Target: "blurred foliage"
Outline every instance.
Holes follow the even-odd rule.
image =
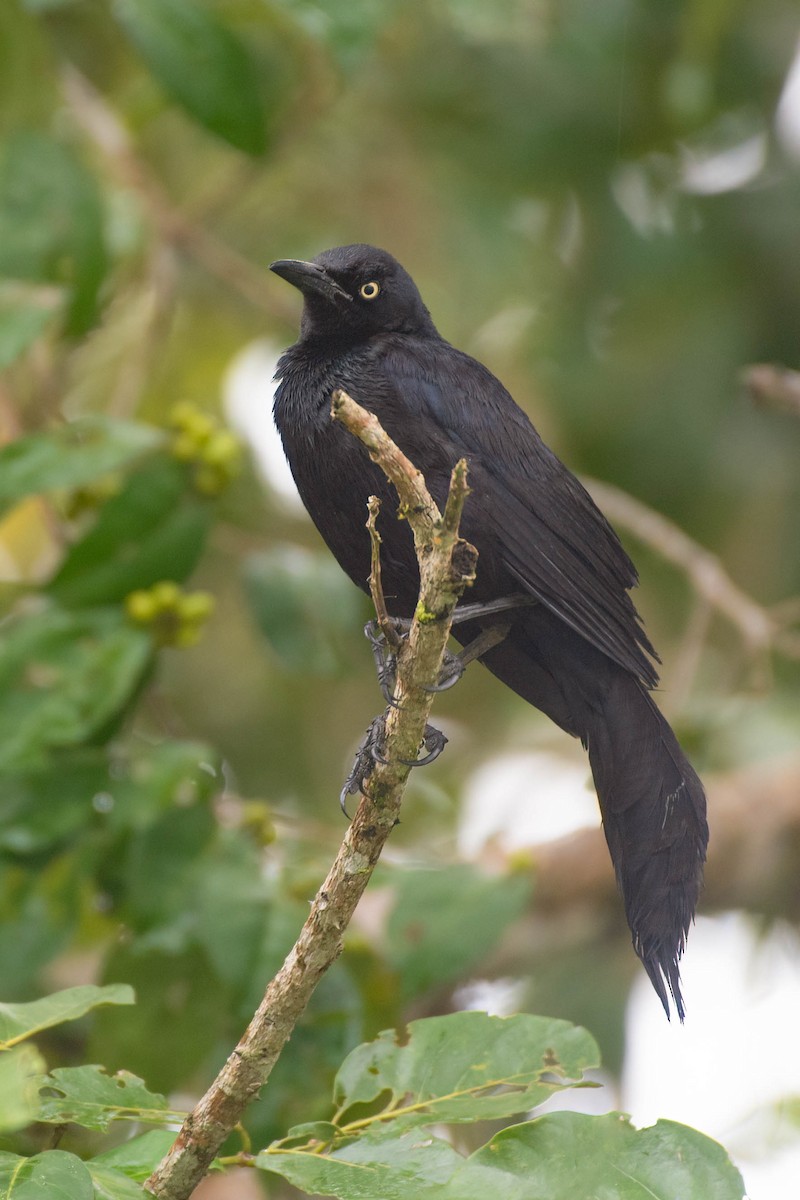
[[[797,359],[800,163],[774,121],[799,29],[793,0],[680,0],[373,1],[271,0],[4,0],[0,8],[0,703],[0,978],[5,1001],[26,1002],[67,984],[135,984],[139,1003],[123,1012],[105,1008],[44,1039],[51,1072],[95,1059],[165,1092],[198,1092],[223,1060],[293,939],[343,830],[335,799],[360,734],[380,703],[362,627],[368,606],[338,573],[308,522],[270,475],[265,490],[225,422],[254,341],[273,358],[297,333],[298,299],[265,269],[268,261],[355,240],[387,246],[412,270],[443,334],[498,372],[556,450],[574,469],[611,480],[670,517],[721,557],[738,585],[766,606],[799,593],[800,422],[749,406],[736,381],[748,362]],[[459,863],[457,802],[472,771],[498,753],[558,738],[548,723],[478,670],[440,702],[452,747],[428,777],[414,780],[378,887],[248,1120],[259,1145],[294,1123],[326,1119],[332,1077],[348,1051],[383,1028],[456,1005],[461,984],[505,972],[526,981],[526,1003],[580,1020],[601,1035],[607,1064],[619,1067],[627,974],[635,969],[622,916],[593,915],[573,930],[536,916],[535,889],[496,852],[490,864]],[[797,666],[777,659],[771,694],[751,694],[751,666],[738,634],[715,619],[676,718],[700,768],[726,768],[797,744]],[[76,1134],[43,1155],[48,1135],[29,1131],[2,1141],[0,1175],[25,1153],[30,1186],[71,1178],[74,1196],[117,1195],[163,1151],[163,1138],[125,1166],[124,1146],[82,1165],[88,1143]],[[630,543],[644,578],[638,601],[665,662],[665,697],[690,653],[691,589],[653,550]],[[3,1066],[30,1111],[26,1079],[43,1068],[31,1056]],[[267,374],[250,384],[251,413],[270,404]],[[80,1078],[84,1100],[106,1077]]]

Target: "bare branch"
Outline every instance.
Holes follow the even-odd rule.
[[[62,90],[74,119],[100,151],[122,184],[137,194],[163,239],[176,249],[180,250],[258,309],[287,320],[294,319],[293,309],[275,299],[270,276],[208,230],[175,208],[163,187],[136,155],[131,138],[116,114],[84,75],[71,65],[62,71]]]
[[[742,372],[741,380],[752,402],[759,406],[800,417],[800,372],[776,365],[763,363],[749,366]]]
[[[417,612],[425,619],[414,619],[409,637],[399,653],[396,696],[397,706],[388,708],[382,758],[366,782],[364,795],[328,876],[318,892],[296,944],[266,990],[265,995],[246,1032],[209,1089],[186,1120],[170,1152],[144,1186],[161,1200],[186,1200],[205,1173],[221,1145],[265,1082],[319,981],[341,952],[343,935],[397,818],[410,767],[422,743],[433,699],[432,686],[438,679],[455,604],[474,577],[477,552],[458,536],[458,523],[467,493],[465,463],[454,468],[445,524],[418,471],[386,435],[375,418],[342,392],[335,393],[334,416],[359,436],[396,488],[419,550],[421,585]]]
[[[716,556],[691,538],[673,522],[629,494],[607,483],[584,477],[583,481],[594,498],[612,522],[623,527],[685,573],[697,594],[736,627],[749,651],[757,654],[776,649],[787,657],[800,659],[800,650],[775,614],[761,606],[734,583]]]
[[[377,520],[380,509],[380,500],[375,496],[370,496],[368,502],[368,511],[367,528],[369,532],[371,545],[371,567],[369,581],[370,592],[379,625],[389,645],[395,640],[393,627],[391,623],[385,600],[382,584],[380,549],[382,542],[380,534],[377,528]]]

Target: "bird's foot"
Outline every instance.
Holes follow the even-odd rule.
[[[397,668],[397,654],[402,643],[408,636],[411,622],[401,618],[392,618],[385,632],[377,620],[370,620],[364,628],[364,633],[371,645],[376,667],[379,685],[383,696],[388,705],[397,706],[394,697]]]
[[[396,706],[395,691],[397,667],[397,656],[400,646],[408,637],[412,621],[402,618],[392,618],[387,634],[374,619],[365,626],[364,632],[371,645],[376,665],[378,679],[383,697],[389,705]],[[455,685],[464,673],[466,663],[460,655],[445,648],[440,676],[438,682],[427,690],[434,692],[444,691]]]
[[[340,794],[340,807],[347,818],[351,819],[347,809],[347,800],[350,795],[364,794],[364,784],[376,761],[375,754],[384,737],[386,718],[382,713],[372,721],[357,749],[353,765],[346,779]]]
[[[422,757],[418,757],[412,760],[404,759],[392,760],[401,765],[412,767],[418,767],[428,765],[437,759],[444,749],[448,741],[447,737],[442,732],[432,725],[428,724],[425,729],[420,748],[424,748],[428,752]],[[373,758],[377,762],[387,765],[391,762],[382,755],[377,745],[372,751]]]
[[[364,784],[376,763],[387,764],[391,761],[383,756],[381,749],[385,734],[386,720],[385,714],[381,714],[373,720],[357,750],[353,766],[346,779],[340,795],[340,806],[345,815],[350,819],[347,809],[347,800],[350,795],[364,794]],[[393,760],[404,766],[415,767],[427,765],[439,757],[449,740],[441,731],[430,725],[426,725],[420,749],[424,748],[427,753],[413,760]]]

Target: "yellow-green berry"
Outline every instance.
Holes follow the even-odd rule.
[[[191,461],[197,457],[200,449],[197,440],[191,433],[184,430],[178,433],[172,441],[170,449],[172,456],[179,460],[184,462]]]
[[[201,591],[197,591],[182,596],[178,605],[178,613],[181,620],[188,622],[203,622],[210,616],[215,607],[215,597],[209,593]]]
[[[138,590],[129,594],[125,599],[125,611],[132,620],[139,624],[147,624],[152,622],[156,615],[158,607],[150,591]]]
[[[181,596],[181,591],[177,584],[172,581],[161,581],[153,586],[150,592],[156,607],[159,611],[172,610],[176,610],[178,606]]]
[[[237,461],[240,454],[240,444],[238,439],[230,430],[220,429],[212,435],[202,450],[202,459],[204,463],[214,466],[231,468]]]

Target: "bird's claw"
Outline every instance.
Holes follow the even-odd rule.
[[[385,735],[386,719],[385,715],[381,714],[373,720],[357,750],[353,766],[340,793],[340,806],[346,817],[350,818],[347,808],[347,800],[350,795],[364,794],[364,784],[376,763],[387,765],[391,762],[383,756],[380,748]],[[423,757],[412,760],[399,759],[395,760],[398,764],[410,767],[418,767],[430,764],[443,752],[448,740],[442,732],[433,726],[426,725],[421,745],[427,752]]]
[[[461,656],[445,648],[439,679],[437,683],[424,689],[430,693],[439,693],[451,689],[462,677],[466,668]]]
[[[397,653],[402,643],[408,636],[411,625],[410,620],[392,617],[388,635],[395,641],[393,646],[376,620],[369,621],[363,631],[371,645],[376,665],[379,684],[383,697],[390,706],[397,707],[394,695],[397,667]],[[445,649],[441,674],[437,683],[425,689],[431,693],[439,693],[450,689],[461,679],[466,665],[459,655]]]
[[[397,652],[402,642],[408,635],[410,622],[399,619],[393,619],[390,629],[391,641],[376,620],[369,621],[363,631],[371,645],[376,665],[378,680],[383,697],[389,705],[396,707],[394,696],[397,668]]]
[[[421,744],[428,752],[424,757],[411,760],[399,759],[393,761],[401,765],[412,767],[418,767],[430,764],[442,753],[448,741],[447,737],[439,730],[433,726],[426,725],[423,739]],[[392,761],[383,757],[376,744],[371,751],[374,761],[386,765]]]
[[[352,768],[346,779],[340,794],[340,807],[347,818],[351,819],[347,810],[347,799],[349,795],[365,794],[363,786],[366,779],[372,770],[376,761],[382,761],[376,757],[378,747],[384,736],[386,719],[382,713],[371,722],[357,750]]]

